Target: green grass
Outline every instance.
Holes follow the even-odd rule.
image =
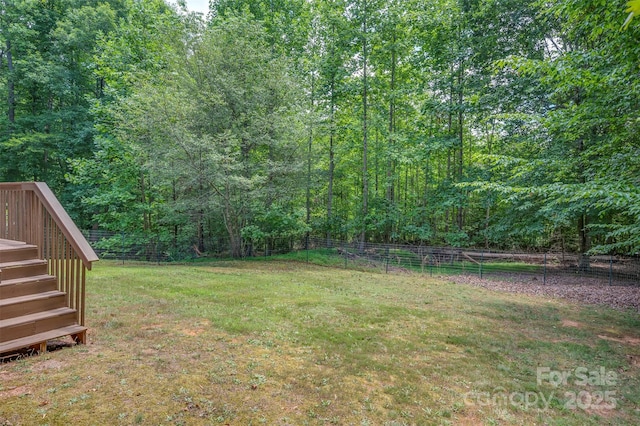
[[[315,265],[335,267],[344,267],[345,263],[345,259],[337,253],[336,249],[324,248],[326,249],[320,249],[295,251],[285,254],[278,255],[266,258],[257,258],[254,260],[274,260],[278,261],[287,260],[292,260],[302,262],[307,262]],[[353,267],[353,261],[348,259],[348,266]],[[253,258],[249,258],[249,260],[253,260]]]
[[[445,424],[550,424],[565,425],[636,424],[640,423],[639,315],[534,297],[497,293],[412,274],[391,275],[273,260],[201,263],[193,265],[161,265],[101,263],[89,274],[87,291],[89,344],[0,365],[0,425],[133,424],[157,425],[264,424],[412,425]],[[616,384],[579,384],[575,376],[577,367],[593,373],[603,369],[616,375]],[[537,367],[575,374],[565,384],[555,387],[546,380],[537,384]],[[549,409],[541,401],[526,408],[518,398],[525,395],[550,397]],[[605,400],[586,408],[587,397],[594,403],[606,392],[617,399],[614,409],[604,409]],[[575,409],[570,409],[573,394],[581,396]]]

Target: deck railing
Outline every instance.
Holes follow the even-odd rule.
[[[40,259],[47,260],[49,274],[56,277],[59,290],[66,293],[67,306],[77,310],[79,324],[84,326],[85,316],[85,290],[86,270],[90,270],[93,262],[98,260],[98,257],[46,183],[36,182],[24,182],[20,183],[0,183],[0,238],[25,242],[37,246]]]

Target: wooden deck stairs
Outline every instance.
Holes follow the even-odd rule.
[[[37,182],[0,183],[0,354],[14,353],[20,349],[33,348],[40,352],[46,351],[47,341],[69,335],[77,343],[86,343],[85,310],[85,273],[98,258],[94,251],[46,184]]]
[[[0,240],[0,354],[31,346],[40,351],[45,351],[48,340],[70,335],[76,342],[86,343],[86,327],[78,325],[78,311],[67,306],[67,294],[58,290],[56,277],[47,273],[48,266],[46,261],[38,258],[38,246],[8,240]]]

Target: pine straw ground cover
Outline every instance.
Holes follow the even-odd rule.
[[[0,363],[0,425],[201,425],[309,425],[548,424],[640,424],[639,329],[638,314],[532,295],[503,293],[411,274],[389,275],[278,261],[264,262],[223,262],[192,266],[99,263],[88,279],[88,308],[89,344]]]

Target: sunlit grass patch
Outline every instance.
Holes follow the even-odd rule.
[[[191,265],[99,264],[88,279],[89,344],[0,365],[0,424],[293,424],[528,424],[636,424],[640,421],[638,365],[633,360],[640,355],[640,347],[622,340],[624,336],[638,338],[638,315],[528,296],[497,293],[413,274],[391,275],[278,261],[237,261]],[[584,367],[588,372],[604,370],[618,375],[616,384],[576,384],[576,369]],[[539,381],[539,367],[575,376],[557,386],[545,376]],[[604,409],[613,391],[616,401],[615,407]],[[618,337],[618,341],[601,339],[602,335]]]

